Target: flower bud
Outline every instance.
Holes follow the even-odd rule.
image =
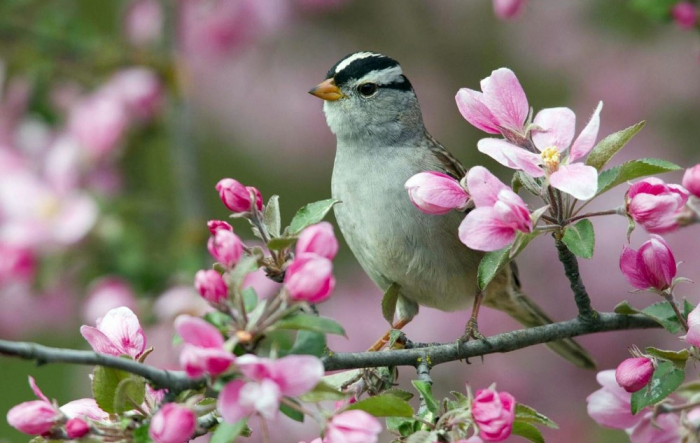
[[[307,227],[301,234],[296,246],[296,252],[298,256],[304,253],[314,253],[331,260],[336,256],[338,249],[338,243],[333,230],[333,226],[327,222],[323,222]]]
[[[224,205],[230,210],[235,213],[243,213],[251,211],[251,192],[255,197],[258,210],[262,210],[263,204],[262,197],[259,191],[253,187],[247,187],[235,180],[230,178],[226,178],[221,180],[217,183],[216,188]]]
[[[514,18],[518,16],[521,12],[525,4],[525,0],[493,0],[493,5],[494,11],[496,15],[499,19],[505,20]]]
[[[469,194],[462,187],[457,180],[445,174],[433,171],[419,173],[413,176],[405,183],[405,187],[408,191],[409,197],[411,201],[422,213],[439,215],[445,214],[453,210],[464,206],[469,198]]]
[[[82,437],[89,433],[90,429],[88,424],[83,420],[79,418],[74,418],[69,420],[66,424],[66,433],[69,439],[77,439]]]
[[[664,233],[673,231],[679,226],[678,219],[684,210],[689,195],[687,190],[681,186],[673,184],[667,184],[662,180],[654,177],[650,177],[631,185],[626,196],[626,209],[628,214],[635,222],[641,224],[649,233]]]
[[[233,232],[233,227],[228,223],[224,221],[218,220],[211,220],[207,222],[207,224],[208,228],[211,234],[211,235],[215,235],[217,231],[221,229]]]
[[[676,24],[683,29],[692,29],[697,24],[698,16],[698,11],[694,4],[688,1],[681,1],[674,6],[671,11],[671,14]]]
[[[228,288],[222,276],[214,270],[199,270],[195,276],[195,287],[202,297],[208,301],[217,304],[227,298],[228,294]]]
[[[313,303],[321,302],[327,299],[330,295],[335,285],[335,279],[332,273],[332,262],[326,258],[312,253],[305,253],[297,256],[287,269],[285,275],[284,283],[287,291],[292,299],[296,301],[305,301]]]
[[[188,408],[175,403],[167,403],[153,416],[149,430],[149,434],[155,443],[184,443],[189,441],[196,428],[196,417],[193,411]]]
[[[243,244],[238,236],[230,230],[220,229],[214,236],[209,239],[207,247],[210,253],[219,263],[228,268],[232,268],[239,260],[243,252]]]
[[[700,163],[691,168],[688,168],[685,172],[682,181],[682,185],[688,192],[696,197],[700,198]]]
[[[515,415],[515,400],[513,396],[506,392],[498,392],[491,388],[477,391],[472,406],[472,416],[479,430],[479,436],[486,441],[493,441],[497,442],[505,440],[511,433]]]
[[[326,428],[324,441],[328,443],[360,442],[367,443],[376,443],[378,440],[378,436],[382,429],[380,422],[373,416],[361,410],[350,410],[341,413],[333,417],[329,422]]]
[[[60,413],[46,400],[35,400],[21,403],[13,407],[7,414],[7,420],[10,425],[21,432],[31,435],[42,435],[50,431],[51,429],[61,417]]]
[[[652,377],[654,370],[653,362],[649,358],[643,357],[629,358],[623,361],[617,368],[615,375],[617,383],[628,392],[636,392],[640,390],[648,384]]]
[[[698,305],[689,313],[687,318],[687,322],[689,329],[686,335],[679,338],[684,340],[691,345],[696,347],[700,347],[700,305]]]
[[[645,290],[663,291],[671,287],[677,271],[675,259],[667,243],[659,235],[652,235],[650,240],[646,241],[637,252],[624,245],[619,264],[623,275],[634,288]]]

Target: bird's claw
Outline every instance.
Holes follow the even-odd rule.
[[[478,327],[477,320],[474,318],[470,318],[465,328],[465,332],[458,340],[458,344],[467,342],[472,339],[476,340],[480,340],[486,337],[479,332]]]

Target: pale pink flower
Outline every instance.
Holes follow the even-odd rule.
[[[515,18],[520,15],[524,6],[525,6],[526,0],[493,0],[493,6],[495,14],[498,18],[505,20]]]
[[[200,270],[195,275],[195,288],[203,298],[212,303],[216,304],[221,302],[227,298],[228,294],[228,288],[222,276],[216,270]]]
[[[617,367],[615,375],[617,383],[628,392],[632,393],[640,390],[648,384],[652,377],[654,372],[654,366],[651,359],[644,357],[638,357],[636,358],[629,358],[625,360]]]
[[[229,178],[224,178],[217,183],[216,188],[223,203],[228,209],[235,213],[243,213],[251,211],[252,207],[251,202],[251,193],[255,196],[257,209],[262,211],[263,201],[260,192],[255,188],[250,186],[246,187],[236,180]]]
[[[74,418],[68,420],[66,424],[66,434],[69,439],[78,439],[84,436],[89,433],[90,429],[89,425],[83,420],[79,418]]]
[[[513,424],[515,417],[515,400],[513,396],[506,392],[498,392],[494,389],[491,388],[487,389],[481,389],[476,392],[472,406],[472,416],[476,425],[479,429],[479,436],[486,441],[493,441],[497,442],[505,440],[511,434]]]
[[[137,302],[136,297],[127,281],[115,276],[108,276],[91,283],[91,288],[85,301],[82,308],[83,320],[88,321],[102,317],[110,310],[118,307],[125,306],[133,311],[137,311]]]
[[[196,416],[192,410],[179,404],[173,403],[167,403],[160,408],[152,418],[149,430],[149,435],[155,443],[184,443],[189,441],[196,428]]]
[[[31,435],[42,435],[50,431],[58,421],[62,418],[62,414],[57,409],[53,403],[43,394],[36,384],[34,378],[30,376],[29,383],[36,396],[40,399],[21,403],[10,409],[7,414],[7,420],[10,425],[21,432]]]
[[[218,375],[224,373],[235,359],[233,354],[223,349],[224,339],[218,329],[203,319],[186,315],[181,315],[175,321],[175,328],[184,343],[180,356],[180,364],[185,370],[188,376],[193,378],[200,377],[205,374]]]
[[[325,433],[324,443],[376,443],[382,430],[382,425],[375,417],[361,410],[349,410],[336,415],[328,422]]]
[[[29,248],[9,245],[0,243],[0,286],[9,280],[28,282],[33,278],[36,270],[36,260],[33,252]]]
[[[303,230],[299,237],[296,246],[296,254],[300,255],[304,253],[314,253],[330,260],[333,260],[337,253],[338,249],[338,242],[334,234],[333,227],[329,222],[321,222],[320,223],[310,226]]]
[[[407,190],[411,201],[422,213],[439,215],[445,214],[454,209],[464,208],[469,198],[469,194],[460,184],[457,180],[443,173],[431,171],[416,174],[407,180],[404,186]]]
[[[582,200],[592,199],[597,190],[597,171],[594,167],[574,162],[586,156],[595,145],[599,127],[599,117],[602,107],[602,102],[600,102],[588,123],[573,143],[575,132],[575,114],[569,108],[552,108],[540,110],[533,122],[532,139],[540,154],[533,153],[502,139],[486,138],[477,142],[479,151],[488,155],[505,166],[522,171],[533,177],[547,176],[551,186]],[[561,157],[568,149],[568,155],[562,161]]]
[[[284,281],[285,287],[291,298],[296,301],[306,301],[312,303],[318,303],[324,301],[329,297],[335,286],[335,279],[332,273],[333,269],[332,262],[326,258],[316,254],[310,253],[304,253],[295,257],[292,262],[286,270]]]
[[[128,307],[120,307],[111,310],[103,317],[97,320],[95,327],[85,325],[81,326],[80,331],[83,336],[91,346],[95,352],[117,356],[128,355],[135,359],[141,356],[146,347],[146,339],[142,328],[136,315]]]
[[[197,291],[191,285],[181,285],[172,287],[167,290],[157,298],[153,306],[153,311],[157,318],[162,322],[170,322],[181,314],[188,314],[194,316],[202,316],[213,309],[202,297],[198,297]]]
[[[700,163],[691,168],[688,168],[685,172],[682,181],[682,185],[688,192],[696,197],[700,198]]]
[[[646,242],[636,251],[624,245],[620,260],[620,268],[624,276],[635,289],[663,291],[671,287],[677,271],[676,261],[669,246],[662,237],[652,234],[651,239]]]
[[[680,427],[680,417],[673,413],[661,414],[655,417],[653,411],[649,411],[645,413],[639,413],[641,420],[639,424],[630,431],[630,443],[677,443],[681,442]]]
[[[218,220],[211,220],[207,222],[207,226],[211,234],[211,235],[215,235],[218,230],[221,229],[233,232],[233,227],[228,223],[224,221]]]
[[[698,10],[696,6],[689,1],[682,1],[675,4],[671,10],[671,14],[676,24],[681,28],[686,30],[694,28],[698,21]]]
[[[467,176],[467,187],[477,208],[469,212],[459,227],[459,239],[470,248],[485,251],[494,251],[502,248],[513,242],[518,232],[528,233],[532,231],[533,226],[529,210],[523,200],[484,167],[476,166],[470,170]]]
[[[218,409],[221,415],[226,422],[233,423],[257,413],[267,419],[273,419],[276,417],[282,395],[278,386],[274,381],[267,379],[256,381],[245,382],[241,380],[235,380],[227,384],[220,392],[218,402]]]
[[[59,408],[61,412],[69,418],[77,418],[85,420],[102,421],[109,421],[109,414],[101,409],[93,398],[84,398],[69,402]]]
[[[254,289],[259,298],[267,298],[278,293],[282,285],[274,281],[267,276],[263,268],[260,268],[255,271],[248,273],[244,279],[242,286],[244,290],[250,287]]]
[[[158,0],[135,0],[129,5],[124,18],[124,31],[130,43],[140,47],[150,45],[158,41],[162,33],[164,21],[164,16],[161,4]]]
[[[627,214],[637,223],[643,226],[648,232],[660,234],[673,231],[679,226],[678,219],[683,213],[689,197],[688,191],[680,185],[672,184],[666,184],[662,179],[651,177],[632,184],[627,192],[625,197]]]
[[[689,330],[685,336],[679,337],[684,340],[691,345],[696,347],[700,347],[700,304],[688,314],[687,323],[689,327]]]
[[[483,443],[483,440],[477,435],[475,435],[465,440],[460,440],[454,443]]]
[[[600,425],[607,427],[618,429],[626,429],[631,428],[638,424],[641,420],[641,414],[636,415],[632,415],[630,403],[632,394],[627,392],[617,384],[615,377],[615,370],[606,370],[598,373],[596,378],[602,388],[594,392],[587,397],[587,410],[590,417]]]
[[[243,254],[243,244],[239,237],[234,232],[223,229],[219,229],[217,233],[208,239],[207,247],[211,255],[222,265],[228,268],[233,268]]]
[[[69,133],[74,136],[91,156],[98,159],[110,153],[117,148],[127,129],[129,121],[125,106],[122,101],[116,98],[111,94],[101,94],[99,92],[79,101],[71,111],[68,124]]]
[[[132,67],[117,72],[104,86],[100,92],[103,94],[109,94],[116,100],[121,102],[129,115],[134,117],[139,120],[144,120],[150,118],[157,112],[161,105],[163,93],[161,82],[155,72],[145,67]]]

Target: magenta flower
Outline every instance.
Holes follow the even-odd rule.
[[[218,375],[226,371],[234,360],[234,355],[223,348],[224,339],[217,328],[204,320],[200,318],[187,315],[180,315],[175,321],[175,327],[177,332],[183,340],[184,345],[180,355],[180,363],[189,377],[196,378],[205,374]]]
[[[515,18],[520,15],[524,6],[525,6],[526,0],[493,0],[493,6],[495,14],[499,19],[506,20]]]
[[[29,383],[32,389],[39,400],[24,402],[17,405],[8,411],[7,416],[7,420],[10,425],[21,432],[31,435],[42,435],[50,431],[54,426],[63,416],[56,407],[41,391],[36,384],[34,378],[30,376]]]
[[[362,410],[349,410],[335,415],[328,423],[325,432],[324,443],[376,443],[382,430],[382,425],[375,417]]]
[[[210,253],[219,263],[227,268],[233,268],[243,254],[243,244],[241,240],[234,232],[224,229],[219,229],[213,236],[209,238],[207,246]]]
[[[691,168],[688,168],[685,172],[682,181],[682,185],[688,192],[696,197],[700,198],[700,163]]]
[[[476,206],[474,210],[470,211],[459,227],[459,239],[471,249],[486,251],[493,251],[501,249],[514,241],[518,232],[528,233],[532,231],[533,226],[529,211],[523,200],[484,167],[476,166],[467,173],[467,187]]]
[[[606,370],[598,373],[596,378],[602,388],[594,392],[587,397],[587,410],[590,417],[600,425],[603,426],[618,429],[626,429],[634,427],[642,419],[641,414],[632,416],[630,403],[632,394],[627,392],[617,384],[615,377],[615,370]]]
[[[513,424],[515,417],[515,400],[513,396],[506,392],[498,392],[494,389],[491,388],[487,389],[481,389],[476,392],[472,406],[472,416],[476,425],[479,429],[479,437],[486,441],[493,441],[497,442],[505,440],[511,434]]]
[[[662,179],[651,177],[632,184],[626,194],[626,210],[628,215],[637,223],[643,226],[648,232],[661,234],[673,231],[679,226],[678,219],[682,214],[689,197],[688,191],[680,185],[672,184],[666,184]]]
[[[224,205],[230,210],[235,213],[245,213],[251,211],[252,207],[251,200],[251,194],[255,195],[257,209],[262,211],[263,201],[260,193],[255,187],[246,187],[236,180],[229,178],[224,178],[217,183],[216,188]]]
[[[207,222],[207,224],[208,228],[211,234],[211,235],[215,235],[218,230],[221,229],[233,232],[233,227],[228,223],[224,221],[218,220],[211,220]]]
[[[335,286],[335,279],[332,273],[333,267],[331,261],[324,257],[313,253],[304,253],[295,257],[295,258],[286,270],[284,281],[285,288],[292,300],[297,301],[304,301],[312,303],[318,303],[324,301],[329,297]]]
[[[189,441],[196,428],[196,416],[192,410],[184,406],[174,403],[167,403],[161,407],[158,411],[152,418],[149,430],[149,435],[155,443],[185,443]]]
[[[688,314],[687,323],[689,327],[689,330],[685,336],[679,337],[684,340],[691,345],[696,347],[700,347],[700,304]]]
[[[633,287],[642,290],[664,291],[672,286],[677,270],[675,259],[668,245],[661,236],[651,234],[651,239],[646,242],[636,252],[624,245],[620,260],[620,268],[624,276]]]
[[[417,173],[405,182],[405,189],[407,189],[411,201],[422,213],[439,215],[445,214],[454,209],[464,208],[470,196],[457,180],[445,174],[433,171]]]
[[[569,108],[553,108],[540,110],[533,122],[532,139],[539,154],[528,151],[506,140],[490,138],[480,140],[477,145],[480,152],[487,154],[500,163],[510,168],[523,171],[533,177],[547,177],[551,186],[582,200],[591,199],[597,191],[597,171],[594,167],[574,162],[586,156],[595,145],[599,127],[599,115],[603,106],[600,101],[590,120],[572,144],[575,133],[575,114]],[[562,161],[562,156],[568,149],[568,155]]]
[[[128,355],[137,360],[144,351],[146,347],[146,338],[136,315],[128,307],[120,307],[111,310],[103,317],[97,320],[95,327],[85,325],[81,326],[80,331],[83,336],[91,346],[95,352],[116,356]]]
[[[299,255],[306,253],[314,253],[329,260],[333,260],[337,253],[339,246],[336,238],[334,234],[333,226],[327,222],[322,222],[308,227],[302,231],[296,245],[296,254]]]
[[[639,357],[635,358],[629,358],[623,361],[617,368],[615,374],[616,380],[619,386],[631,393],[638,391],[647,385],[653,376],[654,366],[651,359],[644,357]]]
[[[90,429],[89,425],[83,420],[79,418],[74,418],[68,420],[66,424],[66,434],[69,439],[78,439],[84,436],[89,433]]]
[[[689,1],[682,1],[675,4],[671,10],[671,14],[676,24],[682,29],[688,30],[694,28],[698,21],[698,10],[696,6]]]
[[[228,288],[222,276],[216,270],[200,270],[195,275],[195,288],[204,299],[212,303],[217,304],[228,298]]]

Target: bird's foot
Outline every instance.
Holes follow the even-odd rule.
[[[476,340],[480,340],[485,338],[485,336],[479,332],[476,318],[471,317],[465,328],[464,334],[457,340],[458,344],[462,343],[467,342],[472,339]]]

